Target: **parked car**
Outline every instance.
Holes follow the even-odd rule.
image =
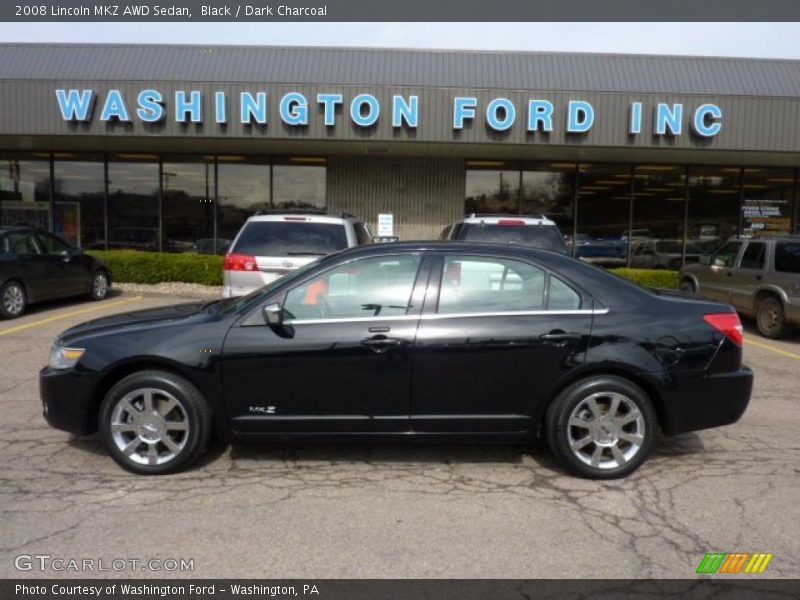
[[[683,240],[677,239],[640,239],[632,241],[631,250],[631,267],[651,269],[670,269],[675,270],[680,269],[683,262],[687,264],[698,262],[701,256],[714,248],[709,248],[709,243],[701,241],[687,241],[686,245],[685,256],[683,250]]]
[[[621,238],[615,237],[608,238],[602,237],[582,236],[580,235],[575,238],[575,257],[595,265],[611,268],[616,267],[624,267],[627,263],[627,242]]]
[[[550,250],[566,254],[567,250],[564,239],[555,222],[543,216],[539,217],[512,215],[487,215],[473,214],[468,217],[451,224],[444,228],[440,235],[441,240],[475,241],[484,242],[518,244]]]
[[[732,238],[714,253],[701,257],[700,262],[686,266],[680,272],[680,290],[732,304],[742,315],[755,318],[760,335],[774,339],[784,337],[792,327],[800,324],[800,235],[769,238]]]
[[[223,298],[245,295],[321,257],[343,249],[371,242],[371,234],[367,225],[350,214],[332,216],[317,212],[281,212],[263,211],[248,219],[233,241],[225,257],[223,279]]]
[[[95,300],[103,300],[111,288],[111,272],[102,261],[82,253],[80,249],[71,246],[59,238],[47,232],[29,227],[0,227],[0,317],[8,319],[21,316],[29,304],[60,298],[81,295],[86,295]]]
[[[655,292],[558,253],[518,245],[453,242],[402,242],[355,247],[311,263],[244,297],[151,309],[100,319],[71,328],[56,338],[49,365],[39,375],[45,417],[53,427],[84,435],[98,428],[112,457],[125,468],[144,474],[167,473],[188,465],[202,453],[214,431],[230,440],[447,440],[456,438],[526,442],[542,436],[565,466],[578,475],[594,478],[624,477],[643,463],[653,448],[658,426],[668,435],[734,423],[749,404],[753,375],[742,363],[742,332],[739,318],[729,305],[669,292]]]

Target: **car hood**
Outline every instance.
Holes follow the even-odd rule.
[[[138,328],[173,321],[181,321],[194,317],[210,304],[206,301],[173,305],[128,312],[85,322],[64,331],[57,337],[57,341],[68,344],[70,340],[88,335],[94,335],[127,329]]]

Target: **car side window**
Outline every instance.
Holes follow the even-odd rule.
[[[775,270],[780,272],[800,274],[800,243],[794,242],[781,242],[776,244],[775,253]]]
[[[546,274],[544,270],[520,261],[497,258],[450,255],[445,257],[443,268],[438,307],[439,314],[480,313],[532,311],[544,309]]]
[[[288,292],[283,307],[286,319],[298,322],[305,320],[324,319],[375,318],[405,315],[408,310],[412,291],[421,259],[421,254],[374,257],[348,262],[322,274]]]
[[[574,289],[557,277],[551,275],[549,280],[548,297],[548,303],[547,308],[550,310],[577,310],[581,308],[581,295]]]
[[[4,237],[0,238],[0,255],[10,255],[12,254],[9,248],[8,237],[4,236]]]
[[[716,251],[713,256],[712,264],[713,266],[732,267],[743,242],[728,242]]]
[[[764,266],[766,245],[762,242],[749,242],[748,245],[743,254],[740,263],[740,268],[747,269],[754,269],[761,270]]]
[[[56,255],[63,256],[69,253],[70,246],[58,238],[52,235],[43,233],[37,233],[36,236],[39,242],[39,244],[46,255]]]
[[[358,222],[354,224],[354,228],[357,240],[358,245],[362,245],[370,243],[371,237],[368,229],[364,223]]]
[[[19,232],[12,232],[7,235],[7,240],[9,253],[20,256],[37,255],[42,254],[38,244],[32,232],[23,231]]]

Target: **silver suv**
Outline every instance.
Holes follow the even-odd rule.
[[[682,291],[700,294],[709,298],[728,302],[745,316],[754,317],[759,331],[763,336],[775,339],[786,335],[792,325],[800,325],[800,235],[770,238],[732,238],[712,254],[700,256],[700,262],[685,266],[680,272],[679,286]]]
[[[317,212],[283,212],[263,211],[248,219],[233,241],[224,261],[223,284],[223,298],[244,295],[289,273],[321,257],[346,248],[369,243],[371,236],[368,226],[350,214],[331,216]]]

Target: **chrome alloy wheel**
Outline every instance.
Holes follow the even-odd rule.
[[[6,287],[2,300],[4,310],[8,314],[14,316],[20,314],[24,307],[25,303],[25,297],[24,290],[18,285],[14,283]]]
[[[590,395],[579,402],[570,415],[568,422],[568,441],[570,449],[579,460],[592,467],[602,469],[612,469],[620,467],[629,462],[641,449],[646,431],[644,418],[637,406],[629,397],[617,392],[598,392]]]
[[[107,295],[108,289],[108,278],[106,274],[102,272],[97,272],[94,276],[92,284],[92,294],[94,298],[101,299]]]
[[[140,388],[127,394],[116,404],[111,417],[111,432],[113,441],[124,456],[133,462],[144,465],[159,465],[167,463],[176,458],[186,445],[189,434],[189,422],[187,414],[183,406],[172,394],[156,388]]]

